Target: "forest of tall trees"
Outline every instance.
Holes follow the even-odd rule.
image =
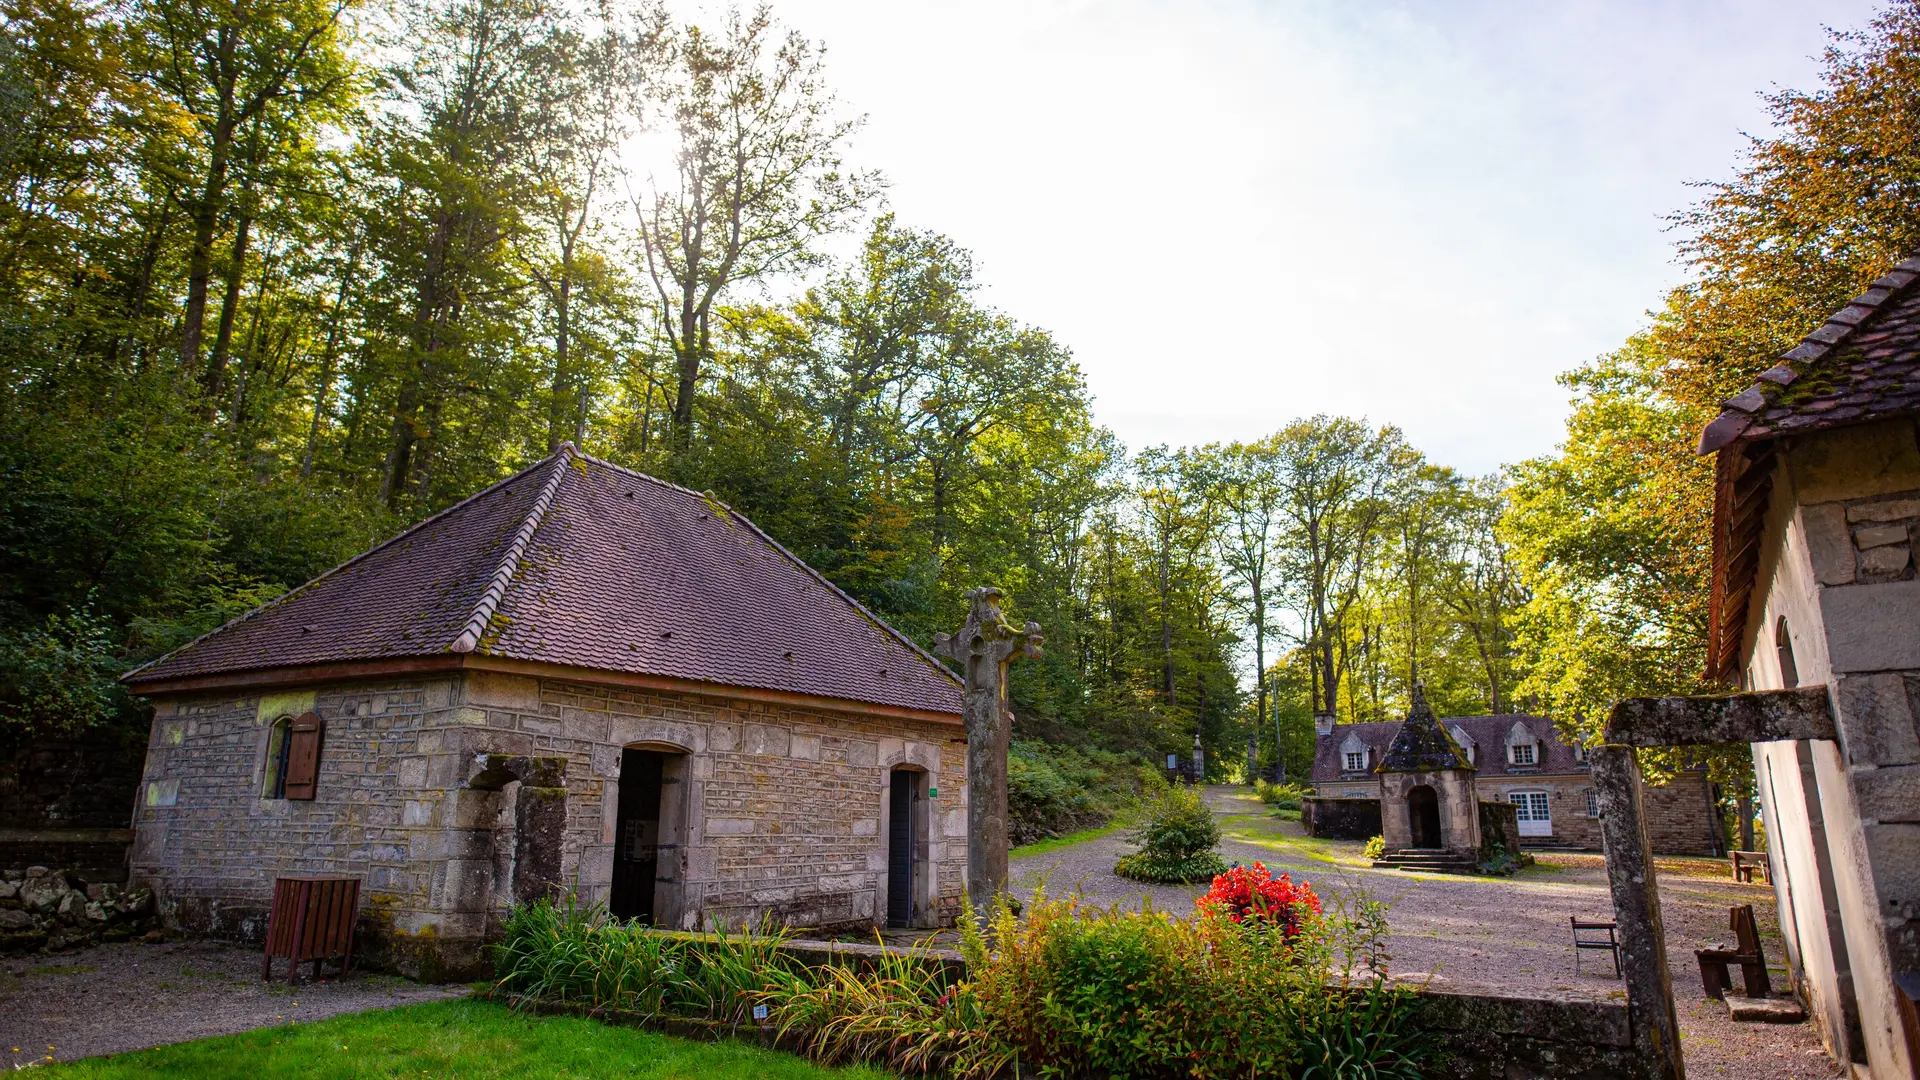
[[[1187,749],[1198,731],[1217,769],[1237,772],[1251,736],[1266,768],[1305,769],[1316,711],[1348,720],[1392,717],[1418,679],[1443,713],[1548,710],[1572,732],[1589,732],[1612,697],[1698,686],[1708,488],[1690,445],[1703,410],[1864,281],[1920,244],[1914,206],[1920,22],[1910,1],[1833,46],[1822,89],[1770,98],[1781,131],[1677,223],[1698,273],[1632,342],[1565,378],[1578,399],[1563,447],[1497,476],[1470,477],[1428,460],[1395,429],[1344,417],[1276,418],[1267,438],[1194,447],[1125,448],[1094,420],[1087,383],[1067,347],[1042,328],[987,304],[963,243],[889,211],[884,176],[846,158],[858,115],[833,95],[821,47],[759,8],[690,26],[639,0],[420,0],[3,0],[0,35],[0,729],[21,738],[144,721],[112,679],[572,440],[590,453],[717,494],[908,633],[925,641],[959,617],[965,587],[995,583],[1049,635],[1046,659],[1016,669],[1017,732],[1031,739],[1146,755]]]
[[[0,44],[0,364],[0,717],[18,733],[140,722],[111,679],[571,440],[590,452],[724,497],[877,611],[924,640],[959,616],[964,587],[995,582],[1050,635],[1047,660],[1019,671],[1015,700],[1022,735],[1142,754],[1189,748],[1197,729],[1222,767],[1238,768],[1251,731],[1304,768],[1313,711],[1387,716],[1417,673],[1454,710],[1503,709],[1512,702],[1505,616],[1521,599],[1496,532],[1501,486],[1431,465],[1395,431],[1341,418],[1300,419],[1258,442],[1130,452],[1093,421],[1086,383],[1068,350],[1045,330],[983,304],[969,253],[958,241],[888,212],[884,178],[843,156],[858,119],[830,91],[821,48],[760,9],[684,26],[655,6],[512,0],[440,0],[387,7],[365,0],[8,0]]]

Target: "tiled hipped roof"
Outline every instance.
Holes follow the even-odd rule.
[[[311,665],[398,658],[470,655],[789,693],[957,715],[960,686],[947,669],[728,507],[706,496],[582,455],[567,444],[553,456],[418,524],[414,528],[126,677],[135,690],[180,679]]]
[[[1736,674],[1755,577],[1774,468],[1773,439],[1920,412],[1920,265],[1920,255],[1900,263],[1780,358],[1780,363],[1760,374],[1748,389],[1723,403],[1722,411],[1703,431],[1698,453],[1717,452],[1708,677],[1726,681]]]

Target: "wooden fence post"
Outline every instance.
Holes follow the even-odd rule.
[[[1620,946],[1621,967],[1627,990],[1632,1039],[1636,1056],[1648,1080],[1685,1080],[1672,983],[1667,959],[1655,868],[1646,827],[1640,770],[1632,747],[1612,744],[1593,748],[1590,757],[1606,854],[1606,862]]]

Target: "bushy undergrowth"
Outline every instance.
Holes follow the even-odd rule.
[[[738,1021],[766,1004],[769,1024],[821,1062],[873,1062],[903,1072],[986,1079],[1017,1074],[1045,1077],[1344,1078],[1411,1080],[1436,1061],[1436,1042],[1416,1025],[1413,990],[1388,983],[1384,910],[1367,900],[1324,912],[1308,888],[1269,877],[1262,866],[1244,875],[1245,905],[1206,900],[1186,920],[1153,910],[1105,911],[1036,893],[1020,914],[1002,897],[982,930],[969,921],[962,929],[968,977],[954,984],[926,956],[901,952],[862,967],[807,968],[780,954],[778,932],[690,939],[609,921],[602,908],[542,903],[516,911],[498,953],[501,993],[522,1003],[551,1002],[638,1014]],[[1230,881],[1222,895],[1240,896]]]
[[[1132,808],[1144,793],[1164,785],[1164,781],[1136,757],[1096,750],[1024,741],[1013,743],[1008,762],[1009,827],[1011,843],[1018,846],[1103,825]]]
[[[1262,780],[1256,780],[1255,785],[1257,794],[1264,803],[1280,810],[1300,811],[1303,807],[1303,799],[1312,793],[1311,789],[1303,785],[1291,783],[1287,784],[1275,784]]]
[[[1383,836],[1374,836],[1368,840],[1363,848],[1362,855],[1365,859],[1376,860],[1383,858],[1386,853]]]
[[[1137,849],[1121,857],[1114,869],[1115,874],[1137,881],[1168,884],[1206,881],[1227,870],[1225,861],[1213,850],[1219,842],[1219,830],[1212,814],[1194,790],[1171,787],[1157,794],[1146,808],[1144,821],[1130,837]]]

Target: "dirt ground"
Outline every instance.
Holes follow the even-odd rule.
[[[1607,957],[1592,952],[1581,957],[1577,974],[1568,918],[1611,918],[1603,861],[1599,855],[1542,855],[1539,864],[1510,878],[1481,878],[1370,869],[1357,844],[1307,839],[1297,824],[1276,820],[1245,788],[1213,787],[1205,795],[1223,825],[1222,854],[1231,861],[1260,862],[1309,881],[1322,896],[1368,895],[1388,903],[1395,973],[1427,973],[1438,986],[1459,988],[1620,990]],[[1826,1056],[1810,1025],[1734,1024],[1721,1004],[1704,997],[1691,950],[1712,942],[1728,943],[1727,906],[1753,904],[1777,990],[1785,992],[1786,974],[1771,887],[1733,883],[1722,860],[1661,859],[1658,865],[1667,944],[1681,1021],[1683,1052],[1689,1077],[1752,1080],[1823,1080],[1843,1074]],[[1053,895],[1076,890],[1097,902],[1136,904],[1145,896],[1157,908],[1185,914],[1205,886],[1146,886],[1114,876],[1110,867],[1129,846],[1119,833],[1012,861],[1010,876],[1018,893],[1043,883]]]
[[[56,956],[19,956],[0,959],[0,1068],[101,1055],[284,1024],[310,1022],[338,1014],[460,996],[466,988],[424,986],[394,977],[354,972],[346,978],[288,986],[283,980],[261,981],[261,952],[210,941],[187,941],[161,944],[107,944]]]

